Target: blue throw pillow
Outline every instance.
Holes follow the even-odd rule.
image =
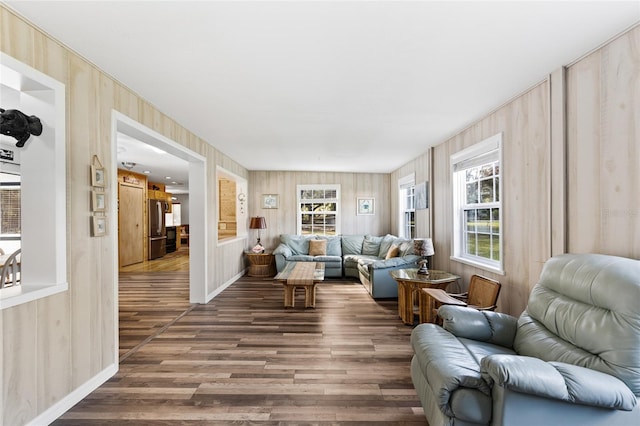
[[[378,256],[380,249],[380,245],[384,237],[377,237],[366,235],[363,242],[362,254],[372,256]]]

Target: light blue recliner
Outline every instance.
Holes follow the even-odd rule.
[[[411,364],[411,376],[430,426],[447,425],[640,425],[640,404],[636,401],[640,396],[640,261],[612,256],[589,254],[566,254],[551,258],[545,265],[538,282],[532,290],[527,308],[518,319],[504,314],[455,306],[442,306],[437,313],[443,318],[443,328],[432,324],[421,324],[414,329],[411,339],[415,354]]]

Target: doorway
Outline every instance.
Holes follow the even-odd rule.
[[[178,159],[188,164],[188,182],[189,204],[187,215],[190,229],[201,230],[189,237],[189,246],[167,256],[166,261],[181,263],[182,270],[173,273],[160,270],[142,277],[154,286],[162,285],[168,302],[178,309],[188,309],[193,303],[205,303],[206,285],[206,244],[205,240],[206,230],[206,158],[113,110],[112,117],[111,169],[110,176],[112,188],[120,187],[124,192],[118,210],[118,195],[112,197],[111,211],[121,211],[126,208],[132,213],[125,216],[119,215],[118,225],[121,231],[142,234],[135,239],[143,245],[147,234],[139,228],[144,228],[145,208],[145,200],[141,203],[140,189],[130,185],[119,185],[117,151],[119,133],[128,136]],[[117,266],[125,256],[127,264],[140,258],[140,247],[134,247],[129,243],[121,245],[114,225],[112,234],[116,251],[114,262]],[[115,291],[119,293],[120,287],[123,283],[128,286],[137,284],[139,278],[119,277]],[[174,290],[179,286],[188,286],[188,297],[177,298]],[[120,304],[114,308],[116,317],[120,318]],[[148,306],[158,302],[147,301]],[[115,358],[120,359],[121,352]],[[146,261],[143,254],[141,261]],[[168,311],[172,309],[165,305]]]

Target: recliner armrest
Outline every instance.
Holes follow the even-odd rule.
[[[629,411],[634,408],[637,402],[636,397],[624,383],[616,377],[594,370],[570,364],[558,362],[546,362],[537,358],[524,356],[495,354],[484,357],[481,362],[481,375],[487,381],[514,391],[578,404]]]
[[[438,314],[443,320],[443,328],[456,336],[495,344],[512,349],[516,331],[517,323],[517,318],[509,315],[490,311],[480,311],[473,308],[450,305],[444,305],[438,309]]]

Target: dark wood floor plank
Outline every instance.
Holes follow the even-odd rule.
[[[100,425],[105,424],[134,425],[206,425],[252,424],[273,425],[300,424],[425,425],[426,420],[410,378],[409,369],[412,352],[409,343],[411,328],[404,325],[397,316],[397,301],[374,301],[357,281],[331,279],[317,287],[316,309],[305,309],[303,292],[296,293],[296,308],[283,308],[283,286],[268,279],[242,277],[205,306],[188,304],[188,272],[151,273],[144,271],[122,273],[120,279],[121,354],[125,355],[118,374],[58,419],[53,425]]]

